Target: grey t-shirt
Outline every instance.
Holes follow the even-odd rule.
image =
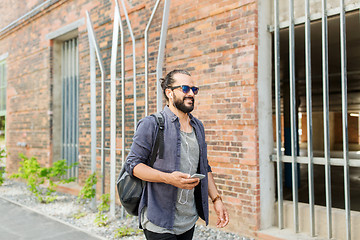
[[[145,207],[141,214],[141,224],[143,228],[153,232],[160,233],[169,233],[179,235],[191,229],[195,224],[198,219],[194,196],[194,189],[190,190],[182,189],[178,189],[177,200],[175,208],[175,217],[173,229],[171,230],[160,227],[150,222],[147,218],[147,207]],[[194,130],[190,133],[182,132],[181,130],[181,144],[180,167],[180,171],[184,173],[192,174],[196,173],[199,160],[199,147],[197,139]]]

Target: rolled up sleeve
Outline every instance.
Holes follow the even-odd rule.
[[[126,159],[125,166],[125,170],[133,177],[133,170],[135,166],[141,163],[148,164],[148,160],[152,150],[157,129],[156,124],[154,117],[149,116],[139,121],[133,138],[133,142],[131,146],[130,152]]]

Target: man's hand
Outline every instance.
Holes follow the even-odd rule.
[[[166,183],[182,189],[192,189],[198,185],[200,181],[198,178],[190,178],[190,176],[191,175],[176,171],[175,172],[169,173],[166,178]]]
[[[214,208],[216,213],[218,217],[217,224],[215,225],[219,228],[222,228],[226,226],[228,224],[229,220],[229,216],[227,211],[221,199],[214,201]]]

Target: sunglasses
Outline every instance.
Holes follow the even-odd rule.
[[[187,85],[182,85],[178,86],[170,87],[171,91],[172,90],[179,88],[182,88],[182,92],[186,94],[189,93],[190,89],[191,89],[195,96],[196,94],[197,96],[199,89],[200,88],[193,86],[195,87],[191,87]]]

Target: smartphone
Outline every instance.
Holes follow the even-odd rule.
[[[194,174],[190,177],[193,178],[199,178],[201,180],[206,177],[204,176],[206,175],[200,174]]]

